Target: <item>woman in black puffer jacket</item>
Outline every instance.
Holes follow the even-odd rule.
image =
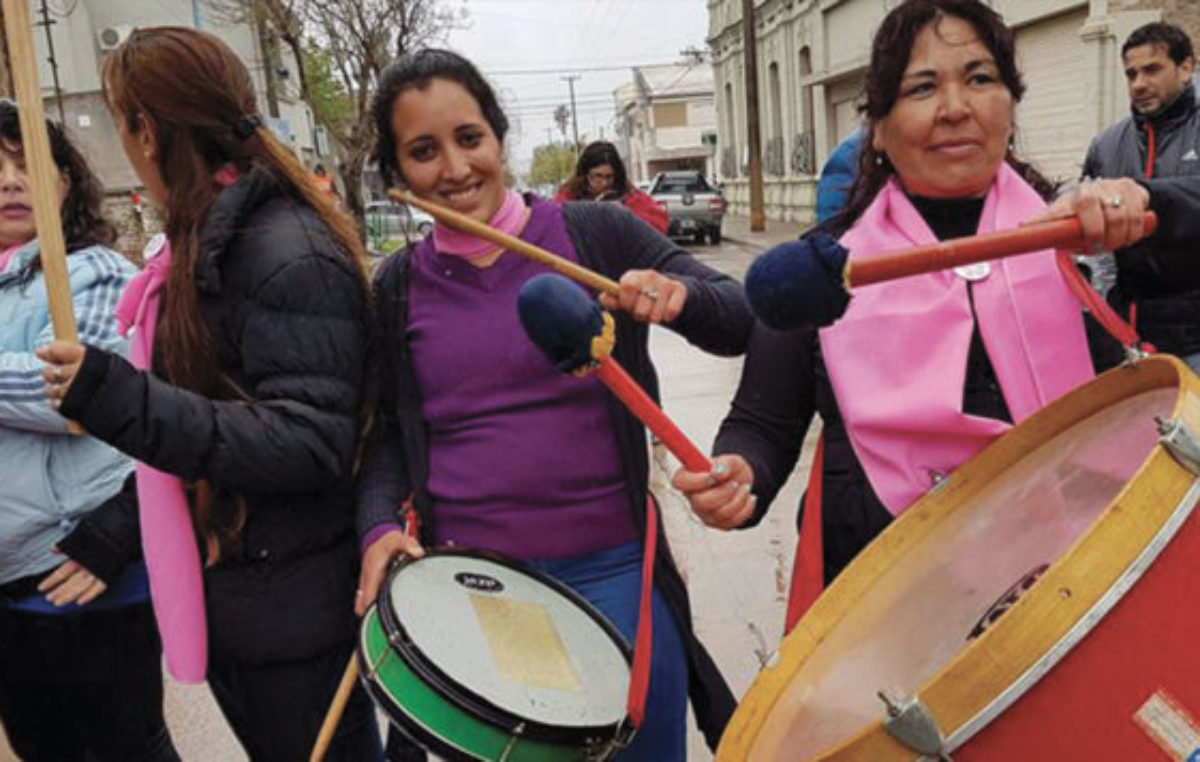
[[[252,760],[305,760],[354,643],[356,568],[352,471],[360,424],[368,299],[360,245],[351,222],[334,209],[288,150],[261,123],[247,69],[216,37],[185,28],[151,28],[137,31],[104,62],[105,95],[128,156],[152,199],[164,210],[169,250],[148,262],[140,311],[123,304],[144,339],[153,334],[153,372],[140,370],[113,353],[59,342],[46,351],[48,392],[65,416],[144,464],[180,479],[201,552],[208,628],[208,680],[223,712]],[[368,699],[358,688],[327,760],[372,760],[381,754]],[[145,518],[171,500],[148,488],[152,477],[143,466],[137,481]],[[175,640],[170,618],[160,617],[169,664]],[[156,608],[173,604],[156,595]]]

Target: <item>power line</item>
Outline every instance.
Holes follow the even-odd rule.
[[[506,76],[537,75],[561,75],[565,73],[615,71],[660,66],[672,66],[679,65],[679,60],[673,61],[632,63],[616,65],[592,66],[581,66],[577,67],[567,66],[548,69],[518,69],[504,70],[483,68],[484,73],[489,76],[501,75]]]

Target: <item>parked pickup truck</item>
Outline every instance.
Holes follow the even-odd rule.
[[[674,237],[694,237],[697,243],[702,243],[706,237],[713,245],[721,242],[721,226],[725,208],[725,201],[720,191],[712,187],[699,171],[670,171],[657,174],[652,184],[650,194],[655,201],[667,211],[669,219],[668,235]]]

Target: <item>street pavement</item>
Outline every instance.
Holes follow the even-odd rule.
[[[763,661],[777,646],[781,635],[786,590],[795,542],[795,514],[812,451],[811,441],[806,444],[801,464],[760,526],[753,529],[726,533],[704,527],[691,513],[685,500],[668,488],[669,474],[677,465],[672,457],[658,451],[652,485],[661,500],[670,544],[691,591],[694,625],[739,698],[745,693]],[[659,372],[665,410],[701,450],[707,451],[736,388],[741,368],[741,358],[719,358],[706,355],[666,329],[654,328],[651,333],[651,352]],[[168,679],[166,686],[166,715],[175,742],[185,762],[245,762],[246,758],[217,711],[206,686],[182,686]],[[755,255],[775,241],[759,235],[756,239],[740,231],[736,219],[726,218],[726,242],[717,246],[691,246],[691,250],[703,261],[740,279]],[[704,762],[712,758],[690,719],[688,762]],[[767,233],[792,239],[799,231],[792,224],[770,226]],[[0,762],[16,760],[0,738]]]

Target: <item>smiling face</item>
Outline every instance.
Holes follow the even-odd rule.
[[[407,187],[417,196],[442,204],[482,222],[488,222],[500,208],[505,195],[503,151],[501,143],[485,118],[479,104],[467,90],[449,79],[433,78],[425,88],[413,87],[405,90],[393,101],[391,121],[399,170]]]
[[[957,17],[945,16],[925,27],[916,37],[893,109],[874,126],[873,148],[887,155],[905,189],[913,194],[934,198],[964,198],[985,196],[1006,153],[1012,133],[1014,98],[1000,77],[995,59],[969,22]]]
[[[1193,73],[1194,61],[1190,56],[1177,65],[1170,57],[1166,45],[1162,43],[1141,45],[1128,49],[1123,56],[1123,65],[1132,107],[1140,114],[1153,115],[1172,103],[1188,84]]]
[[[31,188],[21,147],[0,141],[0,248],[6,249],[12,246],[22,244],[34,238],[37,231],[34,215]],[[60,172],[58,187],[58,201],[61,206],[70,188],[66,175]]]

